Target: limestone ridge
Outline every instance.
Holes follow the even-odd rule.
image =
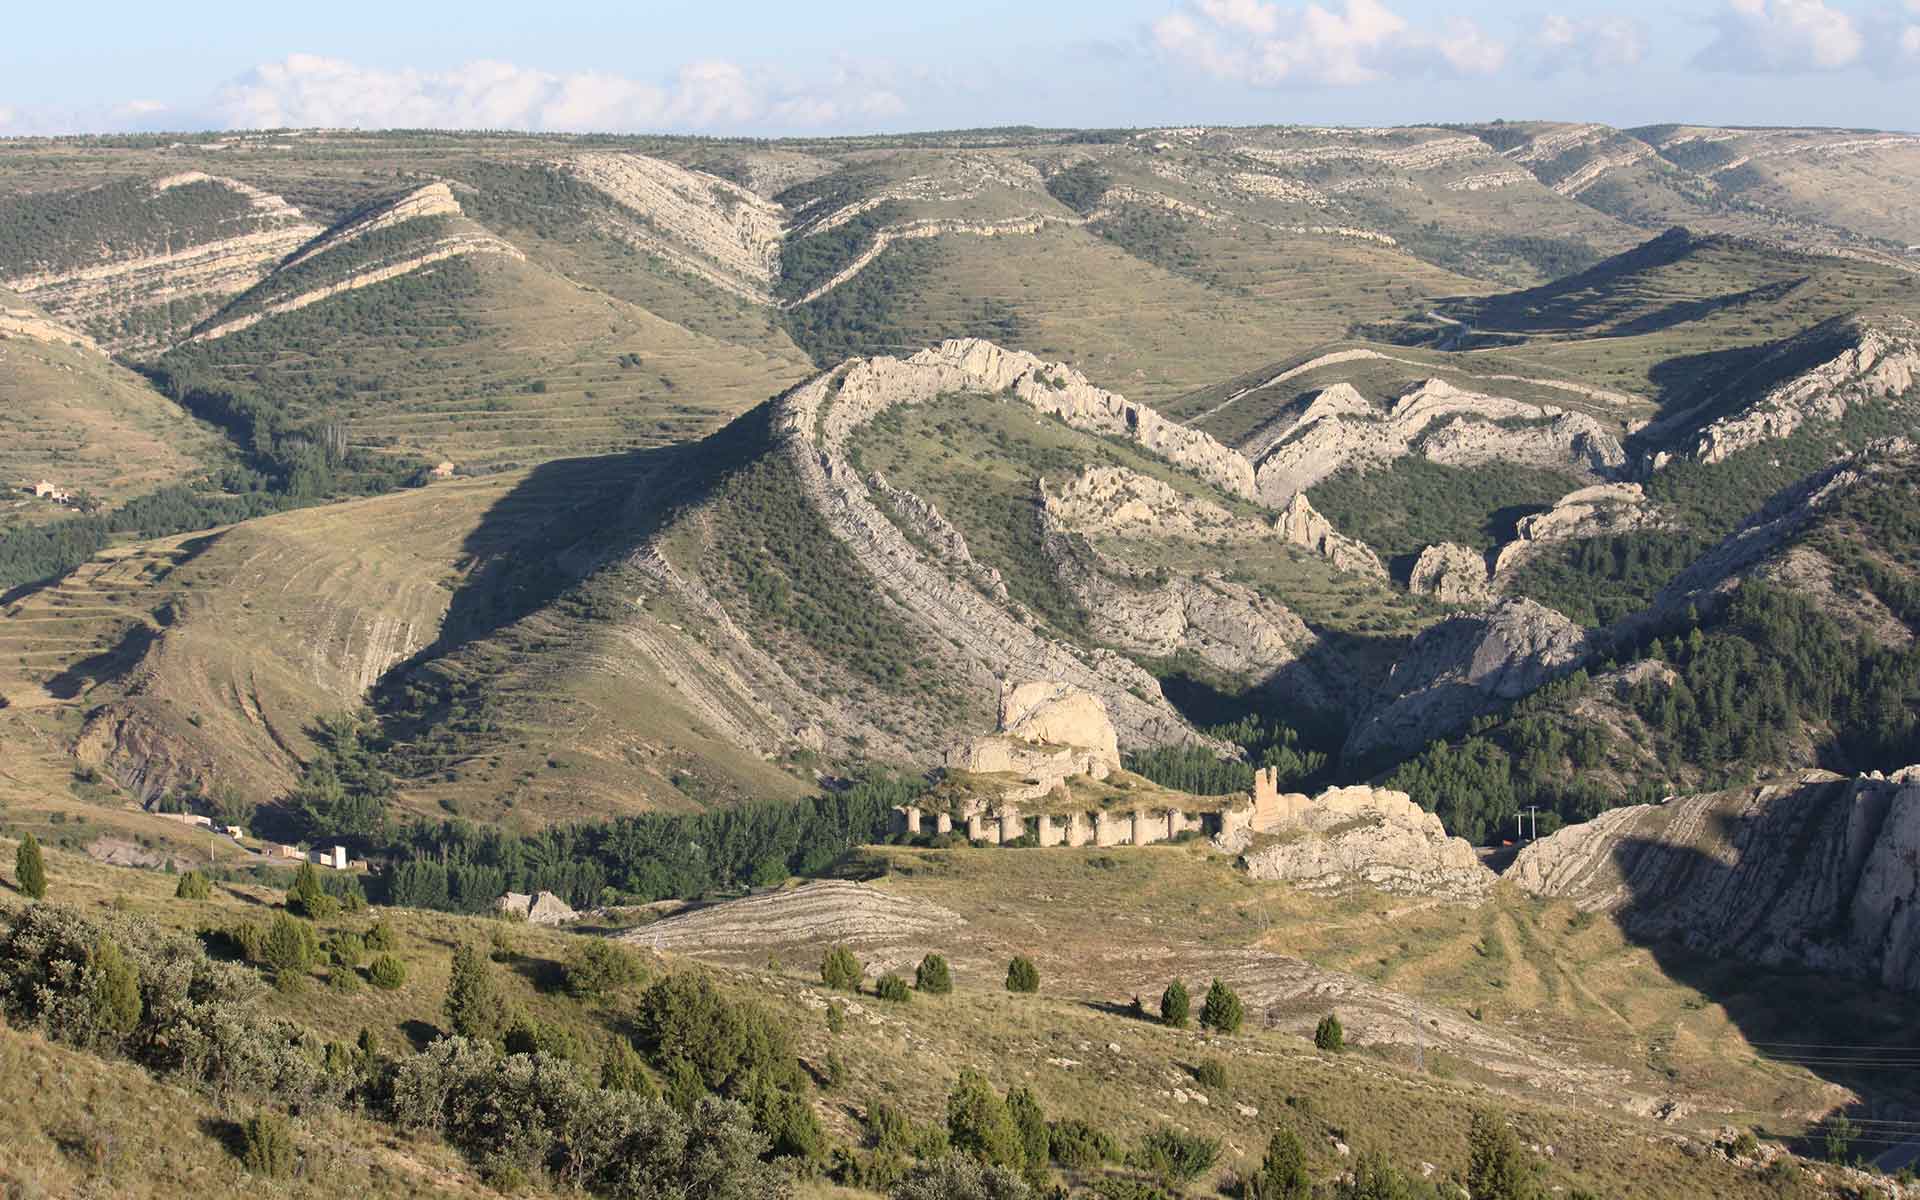
[[[1314,509],[1303,490],[1295,494],[1276,520],[1275,530],[1282,540],[1305,548],[1328,559],[1337,569],[1385,580],[1389,575],[1373,549],[1359,540],[1337,533],[1331,522]]]
[[[1257,492],[1264,501],[1277,507],[1343,468],[1375,470],[1414,453],[1444,465],[1471,466],[1502,462],[1568,469],[1598,481],[1610,478],[1626,466],[1626,454],[1617,438],[1596,418],[1548,405],[1539,405],[1471,392],[1434,377],[1410,389],[1383,411],[1349,384],[1335,384],[1285,408],[1242,442],[1243,449],[1254,464]]]
[[[1672,450],[1661,451],[1651,459],[1651,469],[1658,470],[1677,456],[1713,464],[1749,447],[1788,437],[1809,421],[1837,421],[1858,406],[1906,399],[1920,376],[1920,326],[1903,316],[1869,320],[1850,316],[1831,321],[1782,344],[1774,358],[1789,360],[1838,346],[1837,352],[1769,387],[1763,395],[1738,410],[1707,422]],[[1661,424],[1667,431],[1699,418],[1690,411]],[[1657,426],[1646,433],[1660,434]]]
[[[1536,895],[1570,899],[1584,910],[1614,914],[1638,937],[1679,942],[1696,951],[1781,966],[1851,974],[1902,991],[1920,990],[1920,766],[1885,775],[1871,774],[1850,779],[1814,771],[1791,783],[1671,799],[1664,803],[1611,810],[1589,823],[1569,827],[1523,849],[1505,876]]]
[[[1070,368],[972,339],[950,341],[905,360],[886,357],[853,360],[791,391],[776,401],[772,423],[807,496],[838,539],[875,578],[886,580],[908,612],[952,641],[956,653],[996,676],[1053,679],[1093,693],[1105,703],[1124,740],[1137,744],[1193,740],[1193,729],[1162,696],[1157,679],[1111,651],[1089,650],[1049,638],[966,579],[956,580],[925,557],[875,502],[875,493],[846,456],[852,431],[893,406],[924,403],[953,392],[980,391],[1005,395],[1088,431],[1127,438],[1209,479],[1235,496],[1253,496],[1251,464],[1210,437],[1167,420],[1156,412],[1093,386]]]
[[[1711,550],[1696,560],[1664,587],[1645,611],[1625,620],[1613,632],[1630,640],[1691,605],[1704,606],[1786,548],[1838,498],[1883,473],[1898,462],[1911,460],[1914,444],[1904,438],[1882,439],[1785,489]]]
[[[945,767],[983,774],[1013,773],[1022,776],[1028,785],[1039,789],[1032,796],[1044,795],[1066,779],[1078,776],[1102,781],[1121,766],[1117,734],[1104,704],[1094,695],[1054,681],[1037,680],[1002,684],[996,733],[971,739],[946,752]]]
[[[1254,879],[1284,880],[1310,891],[1341,891],[1360,885],[1392,893],[1471,901],[1483,898],[1496,879],[1464,839],[1448,836],[1438,816],[1419,807],[1403,792],[1357,786],[1331,789],[1310,799],[1297,793],[1275,798],[1273,816],[1257,818],[1252,831],[1271,833],[1271,837],[1241,836],[1242,864]]]
[[[1483,611],[1450,618],[1424,630],[1395,665],[1377,700],[1351,733],[1343,752],[1349,760],[1362,760],[1384,750],[1410,751],[1465,725],[1470,719],[1524,696],[1581,664],[1589,649],[1589,636],[1564,615],[1528,599],[1506,599]]]
[[[1668,528],[1672,523],[1648,501],[1640,484],[1631,483],[1600,484],[1574,491],[1560,497],[1548,511],[1521,518],[1517,525],[1515,539],[1501,546],[1493,563],[1493,575],[1496,581],[1507,579],[1545,546],[1558,542]]]
[[[496,254],[524,261],[524,253],[464,218],[464,214],[447,183],[436,182],[415,189],[316,238],[278,266],[274,274],[235,302],[234,308],[252,305],[252,311],[216,315],[187,340],[193,342],[212,340],[246,329],[268,318],[301,309],[339,294],[371,286],[461,255]],[[396,249],[377,251],[364,258],[353,252],[355,244],[379,232],[430,218],[455,218],[444,231],[435,230]],[[276,286],[283,271],[293,281],[302,278],[293,272],[312,263],[315,271],[331,261],[341,265],[310,283],[297,282],[286,288]]]

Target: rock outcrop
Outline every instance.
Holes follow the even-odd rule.
[[[1505,599],[1486,611],[1446,619],[1420,633],[1393,669],[1378,702],[1356,727],[1344,750],[1349,759],[1363,759],[1381,750],[1413,750],[1464,725],[1468,720],[1521,697],[1580,664],[1589,648],[1587,634],[1562,614],[1528,599]]]
[[[618,936],[622,942],[664,950],[713,954],[748,945],[754,948],[816,942],[843,944],[912,937],[951,930],[967,924],[957,913],[926,901],[904,898],[868,884],[833,879],[694,908]]]
[[[1269,833],[1252,837],[1240,861],[1254,879],[1283,880],[1310,891],[1343,891],[1360,885],[1396,894],[1429,896],[1466,901],[1482,898],[1495,882],[1495,875],[1482,864],[1466,840],[1448,836],[1438,816],[1422,809],[1403,792],[1359,786],[1331,789],[1296,809]]]
[[[1500,547],[1492,569],[1496,579],[1506,578],[1533,557],[1541,547],[1550,543],[1668,527],[1671,523],[1648,501],[1640,483],[1610,483],[1580,489],[1559,498],[1549,511],[1521,518],[1516,527],[1516,538]]]
[[[1682,448],[1680,454],[1705,463],[1717,463],[1745,448],[1788,437],[1808,421],[1837,421],[1857,406],[1907,398],[1920,374],[1920,324],[1896,316],[1869,324],[1856,318],[1844,318],[1815,329],[1783,345],[1778,356],[1792,361],[1816,346],[1837,344],[1842,348],[1817,365],[1792,375],[1740,410],[1707,423]],[[1656,469],[1666,463],[1667,454],[1655,458]]]
[[[1298,492],[1288,503],[1276,521],[1275,530],[1282,540],[1307,549],[1328,559],[1337,569],[1385,580],[1387,571],[1375,552],[1363,542],[1339,533],[1327,519],[1314,509],[1304,492]]]
[[[554,893],[544,890],[534,895],[507,892],[496,901],[496,909],[504,915],[521,919],[532,925],[552,926],[577,919],[579,914]]]
[[[1408,581],[1409,591],[1417,595],[1426,595],[1448,604],[1483,605],[1492,602],[1494,595],[1485,555],[1466,546],[1448,542],[1425,547],[1415,562]]]
[[[1343,468],[1373,470],[1416,452],[1434,462],[1468,467],[1497,461],[1566,469],[1600,480],[1623,468],[1627,457],[1617,438],[1597,419],[1553,406],[1528,403],[1467,391],[1434,377],[1407,391],[1382,411],[1347,384],[1336,384],[1284,409],[1242,443],[1255,465],[1255,478],[1260,498],[1277,506]]]
[[[1102,780],[1121,766],[1118,736],[1104,705],[1096,695],[1053,681],[1038,680],[1002,685],[997,732],[969,739],[946,753],[945,766],[980,774],[1018,774],[1043,794],[1064,779],[1080,776]]]
[[[1060,531],[1085,535],[1109,534],[1183,538],[1213,542],[1229,539],[1264,539],[1272,533],[1265,524],[1249,517],[1237,516],[1223,505],[1184,493],[1162,480],[1123,467],[1095,466],[1052,490],[1041,481],[1041,502],[1051,523]]]
[[[1681,944],[1693,951],[1781,967],[1844,973],[1902,991],[1920,990],[1920,766],[1885,777],[1875,774],[1850,779],[1814,771],[1791,783],[1671,799],[1662,804],[1615,809],[1585,824],[1571,826],[1523,849],[1504,877],[1536,895],[1570,899],[1584,910],[1614,914],[1633,937]]]

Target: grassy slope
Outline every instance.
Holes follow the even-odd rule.
[[[144,380],[95,352],[78,345],[44,342],[17,335],[0,337],[0,391],[7,399],[0,407],[0,485],[8,494],[0,502],[0,527],[58,519],[68,511],[44,501],[25,500],[17,490],[45,478],[71,491],[83,491],[111,506],[141,492],[184,479],[218,455],[220,439],[152,389]],[[0,293],[0,307],[32,310],[6,293]]]
[[[1263,944],[1375,975],[1446,1004],[1477,1000],[1487,1022],[1612,1079],[1666,1079],[1685,1096],[1752,1096],[1770,1110],[1824,1105],[1831,1092],[1796,1069],[1754,1065],[1717,1006],[1659,977],[1644,950],[1623,946],[1607,924],[1507,900],[1485,911],[1429,908],[1362,896],[1330,903],[1245,878],[1179,848],[1098,853],[896,852],[889,890],[951,906],[969,925],[933,940],[955,963],[956,993],[900,1008],[851,1000],[846,1032],[830,1035],[819,1015],[826,999],[810,966],[824,943],[780,941],[769,948],[737,946],[715,976],[728,992],[757,997],[793,1022],[801,1055],[818,1068],[830,1051],[845,1063],[847,1084],[817,1097],[819,1112],[833,1136],[857,1138],[859,1112],[882,1099],[920,1120],[940,1120],[946,1090],[962,1065],[983,1069],[998,1086],[1030,1085],[1052,1117],[1079,1117],[1128,1139],[1171,1122],[1224,1139],[1223,1164],[1251,1165],[1275,1125],[1291,1122],[1303,1135],[1314,1175],[1325,1179],[1342,1168],[1331,1139],[1386,1148],[1406,1166],[1432,1161],[1443,1173],[1464,1169],[1466,1114],[1489,1102],[1506,1109],[1527,1142],[1558,1147],[1546,1179],[1625,1198],[1705,1193],[1740,1198],[1776,1195],[1757,1173],[1714,1154],[1690,1156],[1662,1136],[1669,1128],[1549,1093],[1488,1092],[1471,1060],[1429,1041],[1424,1074],[1363,1019],[1348,1025],[1359,1046],[1341,1058],[1317,1054],[1302,1034],[1329,1001],[1308,996],[1267,1011],[1253,1004],[1248,1032],[1230,1040],[1171,1030],[1104,1011],[1106,1006],[1179,970],[1220,972],[1251,996],[1261,986],[1227,964]],[[316,981],[297,994],[269,993],[266,1005],[331,1037],[351,1038],[365,1025],[394,1047],[438,1027],[450,947],[463,939],[491,946],[505,1003],[568,1029],[596,1054],[630,1017],[637,993],[586,1006],[542,987],[576,935],[467,918],[387,909],[409,977],[400,991],[337,991]],[[207,903],[173,900],[171,877],[101,865],[51,851],[52,898],[84,909],[127,908],[182,930],[259,920],[278,895],[246,884],[220,885]],[[302,1148],[317,1158],[328,1144],[362,1148],[337,1167],[378,1197],[436,1185],[458,1195],[472,1178],[438,1146],[398,1140],[352,1118],[299,1126]],[[9,1149],[28,1168],[72,1156],[47,1145],[71,1124],[82,1133],[123,1120],[98,1091],[92,1113],[62,1097],[35,1123],[47,1133]],[[112,1080],[139,1098],[165,1091],[122,1069],[6,1033],[3,1053],[62,1065],[73,1077]],[[1203,1056],[1225,1060],[1230,1081],[1203,1107],[1173,1103],[1170,1088],[1199,1092],[1187,1070]],[[1032,952],[1043,975],[1041,996],[1011,997],[998,986],[1007,953]],[[214,1136],[181,1122],[176,1161],[232,1171]],[[870,972],[917,958],[920,946],[861,947]],[[1126,891],[1128,952],[1116,955],[1114,898]],[[20,1074],[0,1073],[0,1103],[21,1104]],[[649,975],[683,967],[683,960],[652,958]],[[168,1106],[191,1120],[199,1106],[191,1099]],[[359,929],[366,917],[324,923]]]

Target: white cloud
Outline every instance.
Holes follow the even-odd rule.
[[[1727,0],[1724,10],[1714,18],[1715,38],[1695,56],[1696,64],[1708,69],[1752,73],[1791,73],[1840,69],[1861,62],[1868,44],[1854,17],[1819,0]]]
[[[1298,8],[1257,0],[1189,0],[1153,24],[1150,36],[1165,57],[1218,78],[1267,87],[1290,85],[1359,85],[1394,76],[1433,75],[1458,76],[1490,74],[1504,64],[1508,48],[1465,18],[1451,20],[1436,30],[1417,28],[1378,0],[1345,0],[1338,12],[1314,3]]]
[[[564,132],[790,132],[888,120],[905,114],[907,103],[869,71],[833,68],[821,78],[793,80],[724,60],[697,60],[659,83],[605,72],[556,73],[496,60],[475,61],[447,70],[373,67],[331,57],[295,54],[257,67],[219,86],[203,101],[177,105],[148,100],[75,111],[0,109],[0,131],[31,133],[175,129],[316,127],[498,129]]]
[[[1576,70],[1591,74],[1622,70],[1637,66],[1644,60],[1649,48],[1649,37],[1643,22],[1624,16],[1578,17],[1554,14],[1544,17],[1530,43],[1540,74],[1547,75]]]

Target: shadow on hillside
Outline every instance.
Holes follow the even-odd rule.
[[[48,680],[45,687],[49,695],[60,700],[76,699],[97,684],[116,678],[142,661],[157,636],[153,628],[145,624],[135,624],[109,649],[72,663]]]
[[[1889,991],[1870,980],[1814,970],[1825,950],[1845,940],[1850,919],[1852,880],[1809,887],[1807,872],[1844,872],[1843,855],[1825,853],[1843,845],[1849,805],[1837,803],[1826,788],[1806,789],[1801,808],[1786,821],[1763,824],[1719,814],[1711,822],[1722,845],[1743,849],[1761,838],[1787,842],[1795,862],[1771,873],[1742,871],[1738,852],[1731,863],[1701,849],[1647,838],[1625,838],[1613,847],[1613,858],[1630,899],[1614,916],[1629,941],[1650,951],[1663,974],[1698,993],[1688,1010],[1717,1005],[1761,1059],[1800,1068],[1859,1097],[1840,1112],[1863,1126],[1854,1150],[1866,1161],[1920,1135],[1920,1125],[1904,1133],[1876,1132],[1875,1121],[1920,1119],[1920,1087],[1911,1068],[1888,1069],[1920,1055],[1920,996]],[[1672,1034],[1648,1040],[1647,1065],[1666,1074],[1681,1097],[1705,1082],[1700,1058],[1716,1049],[1696,1043],[1689,1055],[1675,1059]],[[1811,1158],[1826,1156],[1820,1136],[1802,1137],[1796,1124],[1760,1127]],[[1767,922],[1782,911],[1795,912],[1805,936],[1790,948],[1768,930]],[[1759,961],[1762,954],[1780,959],[1774,966]],[[1757,897],[1753,888],[1772,886]]]

